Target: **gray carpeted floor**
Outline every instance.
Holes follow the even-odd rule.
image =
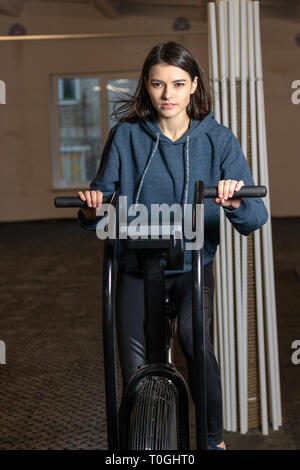
[[[1,237],[0,250],[1,269],[0,276],[0,339],[6,343],[6,364],[0,365],[0,449],[106,449],[106,431],[101,326],[101,281],[102,245],[92,232],[82,231],[74,220],[52,220],[37,222],[1,223],[0,228]],[[273,230],[282,394],[284,424],[278,432],[271,431],[270,436],[262,436],[259,429],[242,436],[238,433],[225,433],[226,442],[229,449],[300,449],[300,367],[291,363],[291,345],[293,340],[300,339],[300,320],[299,311],[300,299],[299,278],[300,256],[299,247],[300,219],[296,218],[272,219]]]

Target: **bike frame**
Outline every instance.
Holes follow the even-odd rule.
[[[192,302],[194,363],[196,428],[197,442],[197,450],[207,449],[207,403],[206,399],[205,346],[205,318],[203,304],[203,293],[204,289],[203,276],[204,220],[204,197],[213,198],[218,197],[218,187],[205,187],[202,181],[198,181],[195,186],[195,192],[192,223],[194,233],[196,226],[196,214],[199,233],[203,234],[200,245],[192,252]],[[151,310],[153,306],[153,300],[157,298],[157,307],[163,310],[164,290],[164,267],[158,259],[154,260],[146,262],[145,285],[150,293],[146,295],[146,318],[149,323],[146,327],[146,339],[147,357],[150,362],[149,366],[140,370],[134,375],[126,392],[129,399],[129,404],[138,383],[147,375],[159,375],[171,378],[179,394],[179,425],[184,430],[183,437],[179,436],[179,444],[181,449],[189,449],[188,434],[189,436],[188,422],[183,417],[188,415],[188,396],[186,383],[173,364],[166,363],[166,354],[161,339],[157,339],[156,334],[151,340],[151,334],[156,331],[164,331],[165,325],[155,323],[157,319]],[[114,322],[114,282],[115,240],[106,237],[104,248],[102,292],[103,292],[103,333],[106,405],[108,450],[117,450],[124,445],[122,436],[127,435],[125,430],[120,428],[117,403],[116,372],[116,356]],[[233,197],[241,198],[246,197],[265,197],[267,193],[266,186],[244,186]],[[85,207],[86,203],[78,197],[57,197],[54,202],[56,207]],[[116,193],[111,197],[104,197],[102,202],[112,201]],[[176,253],[173,253],[172,257],[176,259]],[[200,212],[196,210],[200,207]]]
[[[128,423],[130,412],[130,405],[137,386],[144,377],[153,375],[164,376],[168,378],[174,383],[179,395],[179,408],[178,412],[179,420],[179,449],[189,449],[189,420],[188,391],[185,381],[173,365],[167,364],[167,360],[165,344],[165,316],[157,313],[163,311],[165,298],[164,281],[164,266],[159,257],[149,256],[145,263],[145,321],[146,359],[148,366],[136,372],[130,382],[126,391],[126,405],[118,416],[116,381],[116,368],[114,320],[113,310],[114,280],[114,240],[106,239],[105,243],[103,267],[103,334],[106,398],[108,450],[126,449]],[[207,449],[205,358],[205,343],[204,339],[205,325],[203,302],[203,243],[198,250],[194,250],[192,259],[193,281],[193,292],[192,296],[193,314],[194,374],[195,379],[196,401],[195,405],[196,417],[197,449]],[[202,206],[200,213],[200,230],[204,230],[204,185],[201,181],[196,183],[193,217],[193,230],[195,230],[196,218],[196,204]],[[157,332],[162,332],[158,336]]]

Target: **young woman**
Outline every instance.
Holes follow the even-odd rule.
[[[254,185],[246,159],[234,134],[226,127],[215,120],[212,111],[212,98],[209,83],[197,61],[187,49],[175,42],[160,43],[151,50],[145,60],[135,94],[113,113],[119,122],[111,130],[103,152],[99,170],[88,191],[77,193],[89,206],[79,210],[78,215],[81,227],[95,230],[97,222],[96,209],[102,203],[102,197],[111,195],[118,190],[119,194],[127,196],[128,207],[135,203],[141,203],[150,209],[152,204],[193,204],[195,182],[200,179],[208,186],[218,186],[218,198],[205,200],[204,290],[204,306],[208,320],[206,330],[207,352],[206,357],[209,442],[216,448],[226,449],[223,439],[221,383],[218,365],[214,353],[209,330],[213,312],[214,279],[213,272],[213,261],[219,241],[220,206],[228,219],[240,233],[247,236],[267,222],[268,214],[262,199],[231,199],[233,194],[244,185]],[[139,365],[144,362],[144,348],[143,317],[144,313],[143,280],[137,273],[127,273],[119,253],[116,294],[117,328],[119,351],[124,388]],[[188,365],[191,392],[194,399],[192,329],[192,278],[191,267],[192,251],[185,250],[184,271],[166,275],[166,290],[172,292],[176,305],[179,340]]]

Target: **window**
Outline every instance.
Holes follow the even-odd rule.
[[[54,83],[56,92],[55,119],[56,123],[55,148],[55,178],[54,185],[60,187],[79,187],[84,186],[93,179],[97,172],[99,164],[99,148],[101,144],[101,119],[100,82],[98,77],[91,77],[67,78],[56,78]]]
[[[60,103],[65,105],[78,103],[80,100],[80,81],[79,79],[69,78],[65,78],[63,79],[58,79],[58,95],[59,101]]]
[[[109,117],[113,111],[115,100],[127,97],[125,93],[134,95],[138,81],[134,78],[118,78],[111,75],[101,74],[93,77],[85,76],[70,76],[53,76],[53,106],[54,126],[53,147],[54,163],[53,168],[55,188],[88,188],[91,181],[96,175],[98,170],[103,147],[110,128],[117,123]]]

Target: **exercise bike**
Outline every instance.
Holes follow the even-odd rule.
[[[184,265],[184,251],[181,227],[174,223],[162,228],[151,238],[151,227],[144,227],[144,232],[140,237],[132,236],[128,227],[123,227],[124,232],[119,240],[128,272],[143,272],[145,307],[145,318],[144,325],[146,352],[145,365],[141,366],[132,377],[124,393],[119,410],[117,403],[115,335],[114,328],[114,268],[116,239],[107,237],[104,243],[103,276],[103,333],[108,450],[190,450],[189,426],[189,407],[188,386],[172,361],[171,347],[175,329],[176,312],[174,304],[165,291],[165,271],[182,270]],[[192,250],[192,298],[194,373],[196,396],[195,407],[197,451],[208,449],[205,355],[205,319],[203,302],[204,198],[217,198],[217,187],[205,187],[203,182],[198,181],[195,186],[195,191],[192,214],[192,230],[201,234],[197,249]],[[244,186],[232,197],[264,197],[267,193],[265,186]],[[55,198],[55,207],[83,207],[87,204],[78,197]],[[111,198],[103,198],[103,203],[111,202]]]

